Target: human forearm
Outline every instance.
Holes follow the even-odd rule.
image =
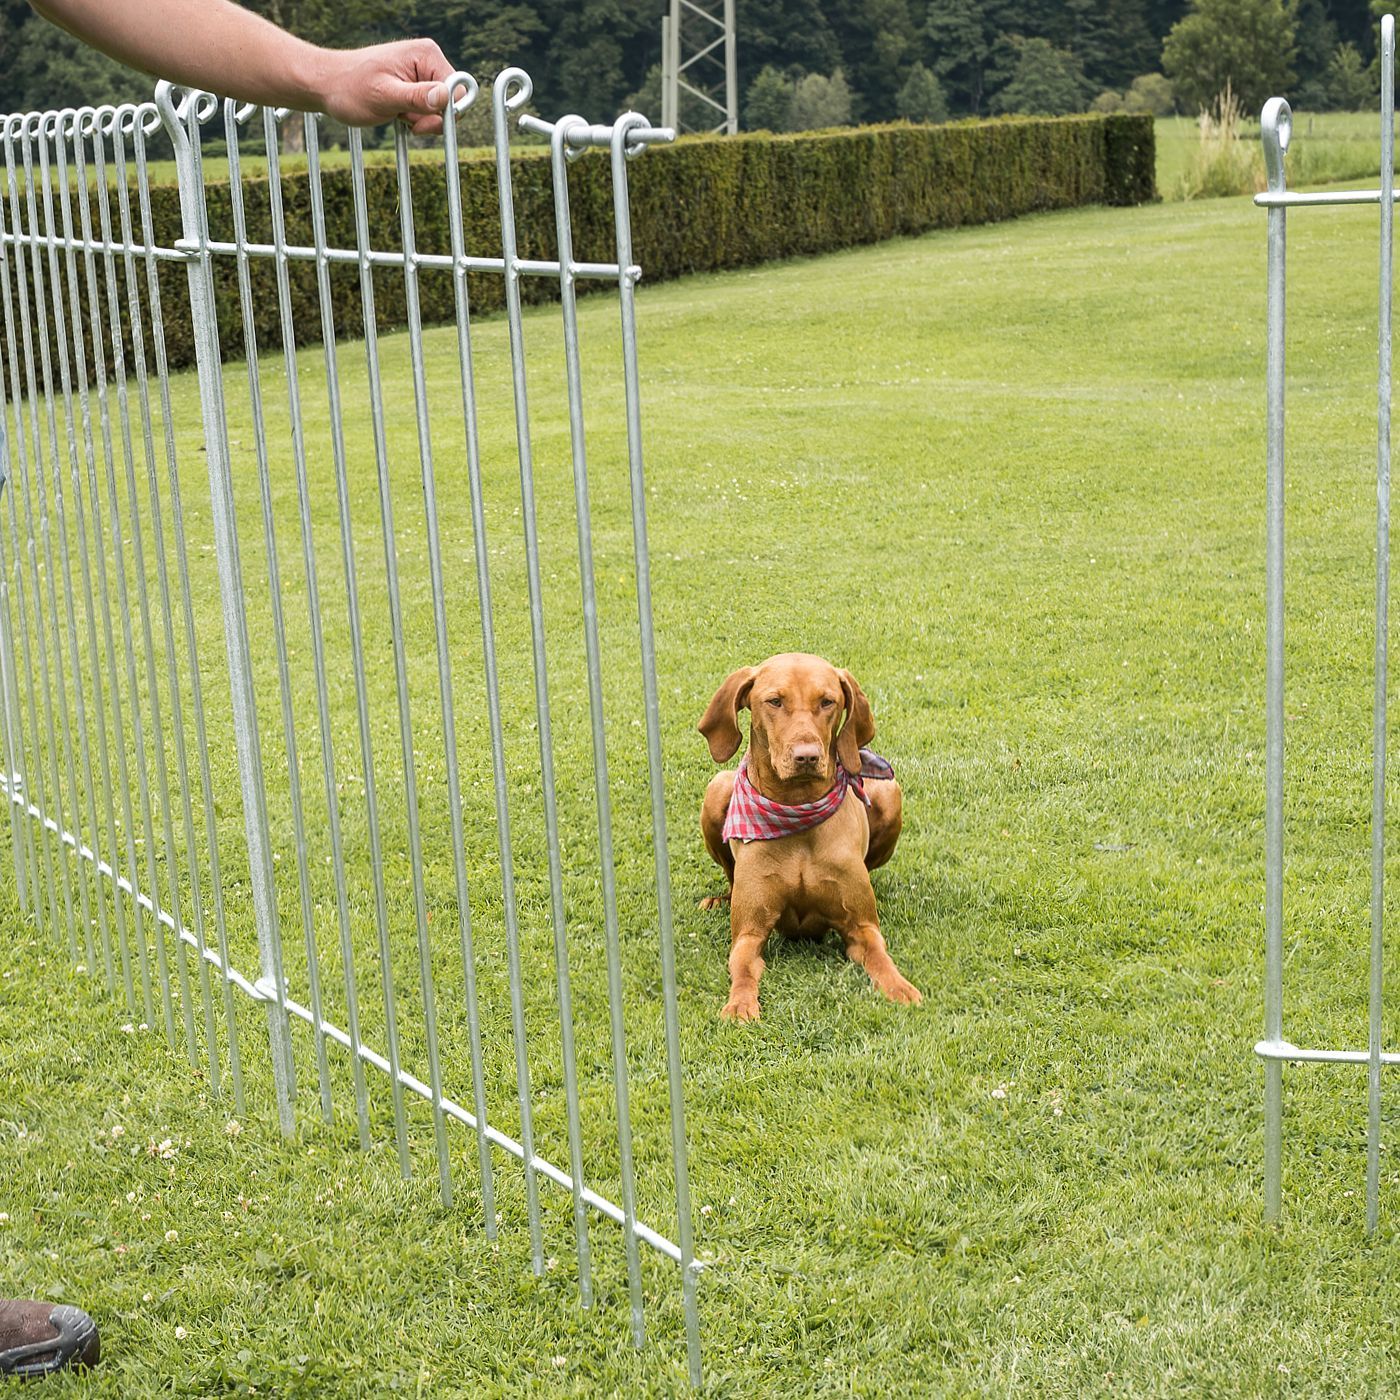
[[[260,104],[326,112],[351,124],[370,124],[403,116],[419,131],[436,130],[445,94],[440,81],[451,69],[431,40],[413,40],[356,50],[330,50],[311,45],[228,0],[31,0],[34,9],[52,22],[127,65],[185,84]]]

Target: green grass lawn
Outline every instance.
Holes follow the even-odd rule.
[[[1286,1216],[1277,1229],[1261,1223],[1264,216],[1243,200],[1082,210],[645,289],[640,324],[686,1083],[708,1386],[716,1394],[1379,1394],[1396,1374],[1397,1175],[1384,1172],[1382,1233],[1363,1234],[1364,1076],[1355,1069],[1290,1071],[1287,1083]],[[301,1128],[294,1144],[277,1133],[254,1007],[242,1019],[248,1111],[237,1114],[151,1031],[122,1033],[137,1019],[57,943],[39,937],[4,884],[0,1275],[11,1290],[89,1307],[102,1324],[107,1356],[92,1380],[49,1382],[53,1394],[667,1393],[685,1378],[674,1269],[646,1265],[652,1339],[640,1353],[628,1341],[620,1232],[593,1225],[601,1302],[578,1309],[567,1197],[546,1187],[547,1273],[530,1275],[518,1171],[497,1156],[502,1235],[483,1238],[472,1141],[454,1133],[458,1204],[443,1210],[427,1113],[411,1111],[414,1180],[399,1180],[386,1087],[372,1080],[374,1149],[358,1152],[348,1077],[337,1060],[337,1117],[317,1119],[310,1039],[299,1037]],[[1287,1031],[1298,1043],[1364,1045],[1373,507],[1374,213],[1295,216],[1290,247],[1290,789]],[[715,685],[734,667],[792,647],[850,666],[869,696],[906,791],[907,828],[893,862],[875,880],[891,951],[926,1003],[916,1011],[884,1005],[834,947],[775,947],[762,988],[764,1021],[720,1023],[728,921],[694,901],[716,886],[695,814],[712,766],[694,725]],[[613,301],[582,304],[643,1219],[671,1229]],[[555,312],[532,312],[528,324],[582,1073],[600,1189],[615,1191],[566,421]],[[455,665],[485,995],[489,1087],[502,1127],[513,1128],[488,778],[476,680],[475,600],[461,452],[452,446],[455,333],[429,333]],[[551,988],[503,321],[475,331],[532,1005],[547,1006]],[[465,1101],[465,1059],[406,348],[385,342],[429,896],[451,1090]],[[376,746],[386,785],[386,872],[401,997],[415,1006],[408,865],[359,348],[343,346]],[[320,793],[284,417],[271,409],[284,600],[292,628],[296,720],[308,793]],[[285,780],[247,416],[232,415],[261,703],[274,787]],[[196,549],[198,625],[205,643],[212,746],[220,791],[233,791],[217,602],[208,556]],[[310,406],[313,498],[332,655],[345,656],[323,407]],[[175,404],[192,541],[208,536],[194,382],[177,383]],[[538,1019],[529,1051],[540,1095],[541,1150],[565,1164],[556,1048]],[[293,981],[304,974],[285,804],[274,804],[280,891]],[[352,694],[342,663],[333,677],[338,767],[353,794],[357,769]],[[368,1034],[378,1036],[364,872],[355,878]],[[230,905],[237,962],[253,972],[252,929],[232,855]],[[323,949],[334,945],[322,840],[312,840]],[[347,815],[347,848],[366,860],[362,816]],[[233,851],[241,828],[236,799],[218,814]],[[308,398],[315,398],[320,351],[300,358]],[[271,405],[281,366],[267,358],[262,375]]]

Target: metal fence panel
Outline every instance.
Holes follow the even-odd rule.
[[[698,1382],[700,1357],[647,537],[627,161],[673,134],[630,112],[609,125],[525,115],[531,80],[510,68],[491,91],[501,253],[467,247],[455,122],[426,154],[396,130],[392,186],[369,181],[363,133],[346,132],[354,246],[333,246],[328,228],[327,129],[321,118],[253,108],[160,84],[154,102],[4,118],[0,233],[5,528],[0,531],[0,732],[18,901],[146,1024],[156,1023],[239,1109],[263,1076],[239,1007],[263,1006],[273,1102],[286,1135],[310,1095],[326,1122],[353,1111],[361,1146],[392,1130],[403,1174],[413,1171],[412,1124],[426,1110],[443,1204],[461,1191],[492,1239],[506,1210],[522,1207],[535,1273],[547,1267],[540,1178],[569,1193],[581,1304],[594,1303],[592,1213],[621,1224],[633,1339],[644,1341],[644,1249],[679,1265],[690,1377]],[[666,1062],[670,1171],[644,1182],[633,1139],[628,1026],[656,1011]],[[548,140],[557,245],[553,259],[518,256],[512,135],[523,129]],[[610,159],[615,247],[611,261],[579,261],[573,248],[569,168],[593,146]],[[619,366],[607,370],[582,352],[578,279],[617,284]],[[175,150],[183,234],[162,244],[153,223],[149,143],[160,130]],[[182,264],[197,375],[171,376],[166,337]],[[486,356],[470,308],[476,278],[502,279],[507,323]],[[422,251],[414,197],[446,199],[448,246]],[[522,277],[556,282],[562,319],[522,315]],[[452,323],[425,327],[420,283],[450,277]],[[567,405],[567,429],[531,422],[531,387]],[[228,187],[213,197],[203,169],[214,139],[228,163]],[[487,97],[461,72],[446,85],[456,113]],[[645,749],[616,772],[622,726],[645,728]],[[474,1169],[461,1181],[453,1123],[472,1134]],[[636,615],[609,586],[630,560]],[[636,994],[659,958],[661,1006]],[[230,344],[218,311],[235,303],[242,344]],[[589,719],[557,727],[560,697]],[[202,451],[209,495],[187,473]],[[266,182],[244,175],[251,158],[266,162]],[[675,1231],[643,1221],[664,1205]],[[387,1119],[375,1088],[389,1079]]]

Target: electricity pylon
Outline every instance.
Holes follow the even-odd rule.
[[[669,13],[662,18],[663,66],[663,124],[679,130],[734,134],[738,132],[738,92],[735,29],[735,0],[669,0]],[[698,116],[695,123],[687,120],[682,111],[682,94],[688,94],[687,111]]]

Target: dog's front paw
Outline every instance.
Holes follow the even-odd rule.
[[[730,893],[726,893],[706,896],[699,900],[698,908],[704,912],[730,903],[731,897]]]
[[[722,1019],[743,1022],[757,1021],[760,1017],[760,1010],[757,996],[752,993],[734,993],[719,1014]]]
[[[901,1004],[920,1005],[923,997],[916,987],[902,976],[897,973],[882,985],[881,990],[890,1001]]]

